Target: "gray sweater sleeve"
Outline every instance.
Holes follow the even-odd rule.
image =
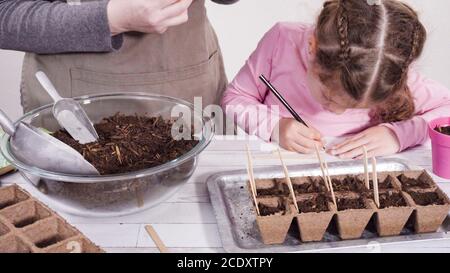
[[[123,40],[122,35],[111,37],[107,15],[107,6],[108,0],[104,0],[84,2],[80,5],[70,5],[65,2],[49,0],[0,0],[0,48],[14,50],[44,54],[79,52],[105,52],[112,51],[121,47]]]

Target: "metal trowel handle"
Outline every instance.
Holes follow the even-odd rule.
[[[59,94],[55,87],[45,73],[41,71],[38,71],[35,75],[37,79],[54,101],[55,102],[59,101],[63,99]]]
[[[14,136],[16,129],[13,122],[11,120],[1,109],[0,111],[0,124],[3,129],[8,135],[13,136]]]

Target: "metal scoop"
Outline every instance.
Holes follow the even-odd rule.
[[[59,94],[54,86],[44,72],[40,71],[36,73],[36,77],[42,86],[55,102],[53,108],[53,114],[60,126],[66,130],[72,137],[80,143],[83,144],[89,143],[97,141],[99,137],[91,121],[79,103],[72,99],[68,98],[62,98]]]
[[[7,134],[11,136],[10,143],[11,151],[17,159],[31,166],[35,166],[41,169],[54,172],[77,175],[100,175],[95,167],[85,160],[83,156],[69,146],[46,133],[26,123],[21,122],[16,125],[7,117],[5,113],[0,110],[0,125]]]

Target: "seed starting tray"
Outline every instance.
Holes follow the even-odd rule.
[[[22,189],[16,185],[0,188],[0,253],[101,253],[104,251],[94,244],[77,230],[77,229],[70,225],[62,218]]]
[[[294,213],[281,216],[267,217],[257,216],[255,207],[248,186],[247,170],[218,173],[208,178],[207,184],[211,199],[218,223],[219,230],[225,252],[296,252],[312,250],[329,250],[337,248],[364,246],[371,246],[375,243],[384,244],[413,241],[439,240],[450,237],[447,232],[450,228],[448,224],[449,216],[445,216],[450,207],[448,198],[435,184],[433,190],[438,192],[446,200],[446,204],[438,208],[423,207],[416,205],[411,205],[411,197],[407,203],[412,206],[396,209],[407,217],[401,227],[393,225],[388,221],[396,217],[388,217],[390,208],[383,211],[374,209],[368,210],[362,210],[358,212],[368,215],[355,215],[355,211],[346,215],[347,211],[340,212],[334,211],[314,215],[309,213],[294,215]],[[411,172],[414,168],[410,166],[404,161],[395,159],[387,159],[378,161],[377,167],[381,184],[385,178],[384,173],[399,173],[417,174],[422,172]],[[364,173],[364,167],[359,162],[338,162],[329,164],[330,176],[349,175],[359,175]],[[308,177],[320,177],[322,173],[317,163],[312,165],[292,166],[288,167],[291,178],[300,179]],[[254,170],[255,180],[259,183],[273,179],[281,179],[285,177],[281,166]],[[446,219],[436,232],[436,224],[426,220],[426,215],[430,214],[430,208]],[[355,226],[350,220],[360,221],[362,216],[367,216],[368,225],[363,223],[363,235],[359,236]],[[272,197],[261,197],[258,199],[268,204],[277,202]],[[295,208],[290,204],[285,203],[287,210],[292,212]],[[322,240],[317,241],[322,235],[320,229],[326,230]],[[387,223],[384,228],[379,226],[382,222]],[[436,220],[440,226],[443,219]],[[400,233],[395,236],[386,236],[395,233]],[[301,238],[300,233],[307,235]],[[299,224],[294,224],[295,218]],[[325,222],[321,228],[320,222]],[[380,194],[385,190],[380,189]],[[425,226],[422,222],[428,222]]]

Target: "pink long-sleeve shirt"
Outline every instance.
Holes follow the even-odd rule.
[[[308,87],[306,79],[311,57],[309,53],[309,39],[314,33],[314,26],[297,23],[278,23],[265,35],[244,66],[226,90],[222,102],[222,106],[230,118],[234,118],[239,126],[252,135],[256,135],[266,141],[270,141],[271,135],[280,118],[293,118],[289,112],[258,78],[262,73],[266,76],[295,110],[308,124],[312,124],[325,137],[339,137],[360,132],[377,124],[373,124],[369,115],[369,109],[349,109],[342,114],[337,114],[324,109],[322,105],[314,99]],[[408,75],[408,85],[414,97],[416,112],[415,116],[409,120],[387,124],[380,124],[393,130],[400,142],[400,151],[423,143],[428,139],[427,122],[435,118],[443,116],[450,116],[450,91],[442,85],[424,77],[412,69]],[[259,107],[266,108],[269,114],[257,115],[251,114]],[[277,106],[280,111],[272,111],[270,107],[263,106]]]

